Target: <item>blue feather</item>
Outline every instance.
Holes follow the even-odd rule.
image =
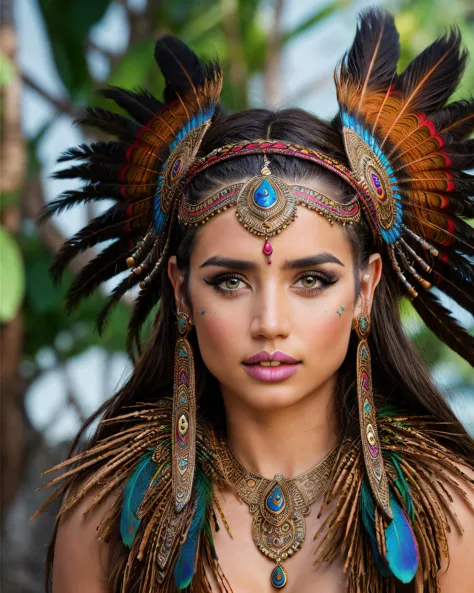
[[[143,499],[146,492],[156,475],[157,469],[157,464],[152,461],[153,450],[143,455],[140,459],[137,465],[127,482],[124,489],[121,515],[120,518],[120,530],[122,541],[129,549],[132,545],[141,521],[137,517],[136,513]]]
[[[407,515],[399,504],[391,491],[390,496],[390,504],[393,515],[393,519],[385,530],[386,547],[387,547],[386,559],[390,570],[395,577],[405,584],[411,582],[415,576],[418,567],[419,557],[418,545]]]
[[[361,498],[361,517],[363,525],[369,536],[373,553],[374,560],[381,575],[387,577],[391,575],[391,572],[379,553],[378,548],[375,530],[375,502],[366,478],[362,481],[362,485],[360,494]]]
[[[201,532],[205,525],[208,504],[211,499],[212,486],[210,480],[201,470],[197,470],[195,477],[195,490],[196,502],[194,512],[185,542],[183,544],[175,566],[174,572],[175,582],[177,589],[184,589],[190,585],[194,575],[195,571],[199,540]]]

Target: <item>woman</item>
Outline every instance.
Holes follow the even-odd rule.
[[[61,159],[83,162],[56,174],[59,178],[79,177],[88,182],[81,191],[68,192],[46,208],[48,217],[79,202],[114,197],[116,205],[63,245],[52,272],[57,278],[75,254],[104,240],[115,239],[79,275],[67,295],[71,309],[102,282],[131,266],[132,274],[119,284],[98,323],[103,328],[109,308],[132,286],[141,285],[130,323],[129,349],[139,353],[135,371],[126,385],[93,416],[104,418],[88,446],[55,469],[67,469],[49,484],[59,483],[63,502],[48,562],[53,592],[206,591],[262,592],[284,587],[289,591],[359,592],[412,591],[468,593],[474,573],[468,550],[474,545],[474,444],[430,380],[402,330],[398,311],[399,299],[406,294],[429,328],[464,358],[474,364],[473,341],[430,290],[432,284],[472,313],[473,230],[459,216],[473,216],[473,178],[462,171],[472,166],[472,140],[465,140],[474,127],[473,99],[446,105],[467,62],[456,31],[434,43],[399,76],[396,71],[400,45],[391,14],[375,9],[362,13],[353,46],[340,64],[336,78],[340,113],[330,124],[300,110],[252,110],[227,116],[218,105],[222,77],[218,64],[204,64],[176,39],[167,37],[157,43],[155,56],[167,82],[163,105],[148,94],[113,88],[103,92],[129,113],[132,119],[100,109],[90,110],[84,121],[116,135],[119,141],[72,148]],[[140,327],[160,301],[151,336],[141,352]]]

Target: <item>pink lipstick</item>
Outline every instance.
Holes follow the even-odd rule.
[[[243,363],[245,370],[253,377],[259,380],[266,381],[281,381],[287,378],[296,372],[300,366],[300,362],[289,355],[276,350],[273,354],[263,351],[252,356]],[[281,363],[275,366],[269,365],[273,360]],[[258,363],[265,362],[269,364],[264,366]]]

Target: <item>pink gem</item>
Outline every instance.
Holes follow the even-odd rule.
[[[266,255],[271,255],[273,251],[271,244],[267,241],[266,240],[263,249],[263,253]]]
[[[269,258],[267,262],[269,264],[271,264],[271,260]]]

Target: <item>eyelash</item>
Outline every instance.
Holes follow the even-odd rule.
[[[296,280],[296,282],[309,276],[316,277],[322,284],[322,286],[311,288],[303,287],[298,289],[304,296],[311,297],[322,292],[324,290],[329,286],[337,282],[337,278],[333,275],[327,272],[323,274],[319,271],[308,271],[299,276]],[[237,273],[227,273],[216,276],[210,280],[205,280],[206,283],[212,286],[215,291],[224,297],[229,298],[234,298],[239,291],[239,289],[223,289],[218,285],[229,279],[238,279],[245,283],[245,279]]]

